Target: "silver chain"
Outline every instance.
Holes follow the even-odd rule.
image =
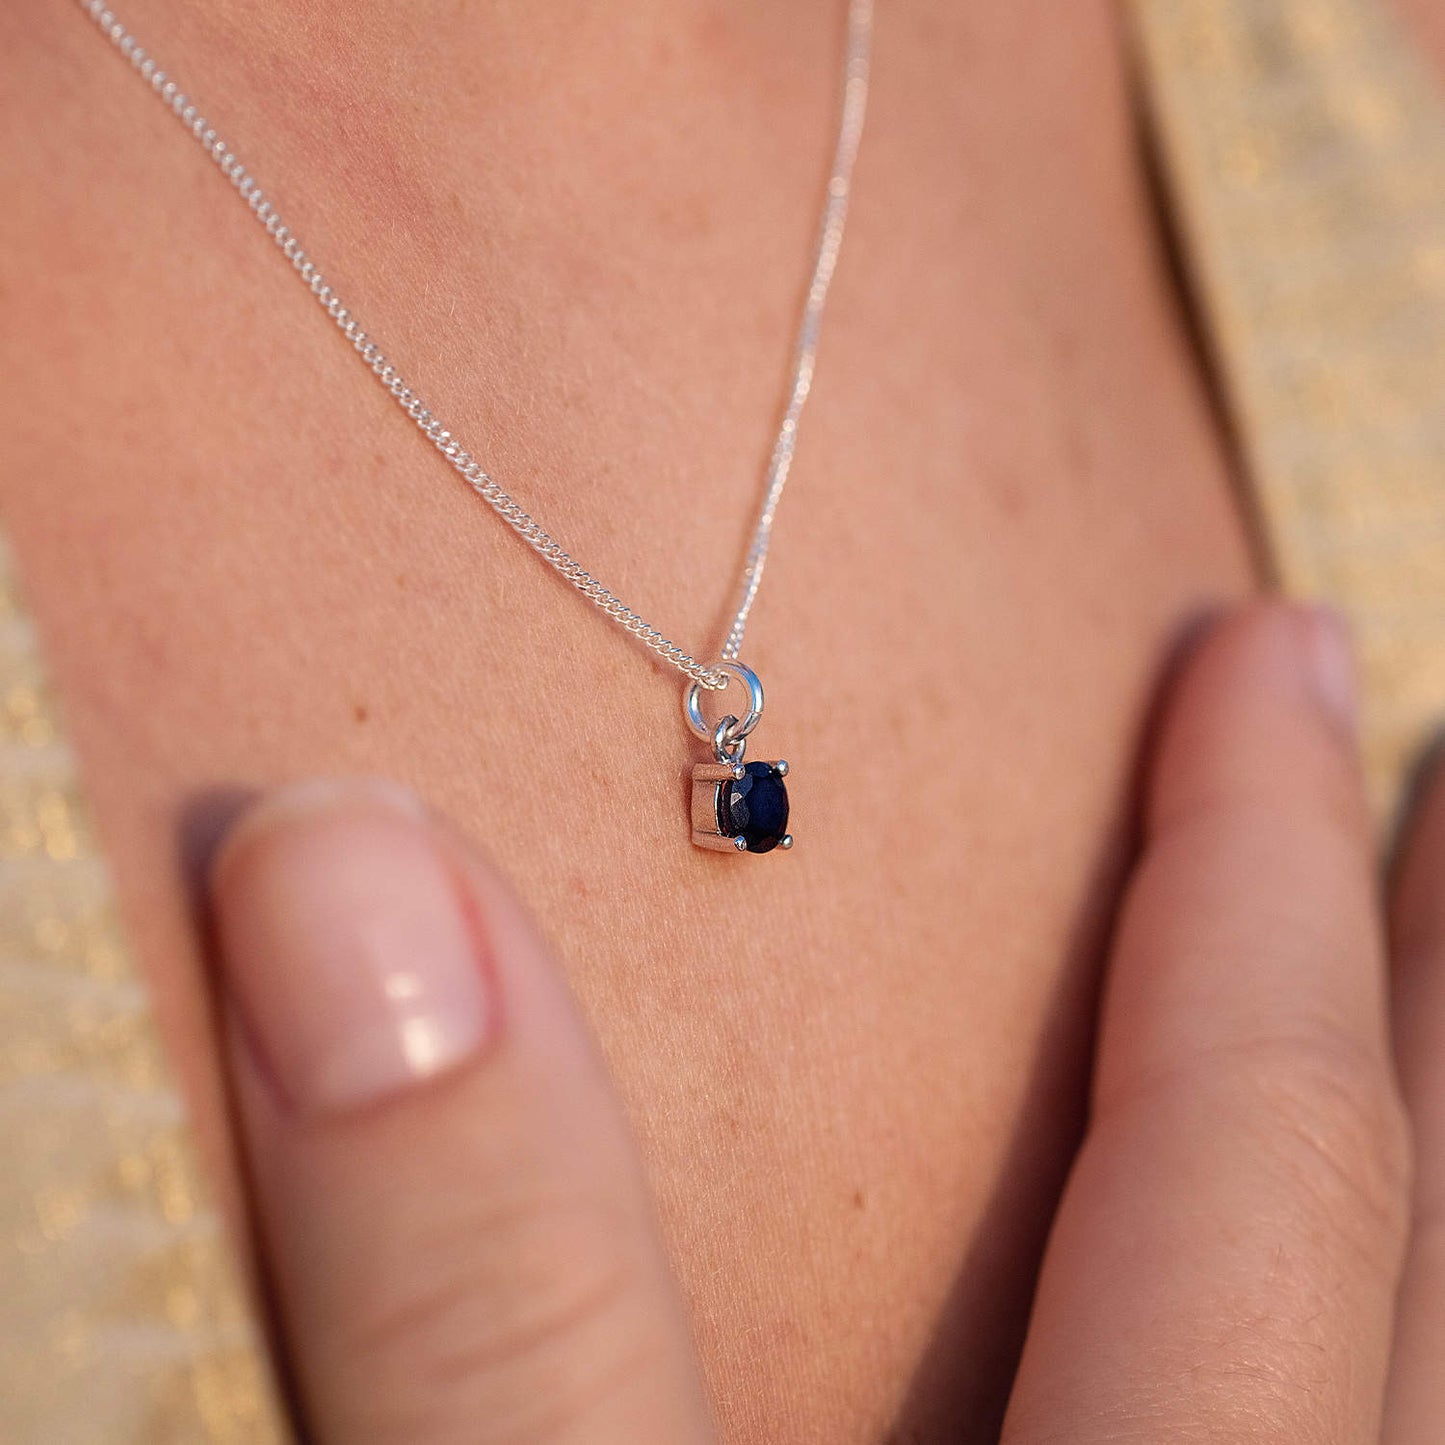
[[[214,161],[367,366],[441,455],[522,540],[575,589],[667,663],[703,687],[719,691],[728,687],[729,672],[697,660],[638,614],[578,562],[492,478],[421,399],[337,295],[232,148],[102,0],[78,0],[86,12]],[[720,656],[736,661],[765,567],[774,520],[793,460],[799,419],[812,384],[823,309],[840,251],[854,165],[866,112],[872,30],[872,0],[850,0],[843,103],[813,271],[797,337],[789,399],[771,455],[765,491],[742,573],[739,603]]]
[[[813,269],[798,332],[788,401],[771,454],[764,495],[742,573],[739,602],[720,655],[725,661],[738,659],[750,613],[762,581],[775,517],[790,473],[801,414],[811,390],[824,307],[840,253],[850,195],[853,169],[862,136],[868,97],[872,32],[872,0],[850,0],[842,108]]]

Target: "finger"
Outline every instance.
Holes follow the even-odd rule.
[[[1445,1377],[1440,1366],[1445,1353],[1445,775],[1437,769],[1413,820],[1400,855],[1391,908],[1395,1043],[1403,1091],[1415,1134],[1416,1169],[1411,1236],[1398,1307],[1396,1339],[1387,1399],[1386,1445],[1436,1445],[1445,1435]]]
[[[1373,1442],[1378,1438],[1393,1296],[1403,1244],[1406,1143],[1386,1042],[1381,941],[1368,830],[1349,724],[1348,649],[1337,622],[1307,611],[1261,605],[1234,617],[1215,630],[1186,670],[1167,710],[1149,790],[1144,851],[1125,904],[1106,989],[1091,1120],[1052,1235],[1004,1438],[1011,1441],[1199,1440]]]
[[[224,981],[233,1015],[238,1099],[271,1275],[311,1434],[322,1442],[589,1442],[706,1439],[707,1416],[681,1310],[657,1240],[638,1163],[603,1070],[541,941],[497,877],[447,831],[386,785],[311,784],[268,801],[243,819],[217,859],[212,886]]]

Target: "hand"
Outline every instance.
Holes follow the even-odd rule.
[[[1445,1144],[1445,788],[1424,808],[1394,902],[1396,1043],[1390,1032],[1384,935],[1355,746],[1347,643],[1325,616],[1261,605],[1225,621],[1194,654],[1166,708],[1147,790],[1142,853],[1123,906],[1102,1009],[1090,1125],[1056,1218],[1004,1433],[1007,1442],[1177,1441],[1370,1442],[1417,1445],[1445,1439],[1445,1258],[1440,1231]],[[311,1434],[321,1442],[695,1442],[712,1438],[703,1388],[629,1137],[601,1065],[542,941],[494,872],[455,834],[389,785],[309,784],[261,803],[227,839],[213,876],[240,1109],[279,1314]],[[1397,1061],[1420,1149],[1412,1220],[1407,1117],[1397,1083]]]

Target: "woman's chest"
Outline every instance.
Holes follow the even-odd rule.
[[[106,89],[113,125],[56,179],[18,235],[3,501],[132,926],[220,1162],[224,1149],[188,871],[237,796],[290,777],[356,771],[400,778],[474,835],[511,875],[565,961],[633,1110],[729,1419],[774,1440],[799,1410],[833,1440],[895,1412],[942,1313],[971,1366],[957,1389],[991,1400],[1011,1345],[992,1322],[1017,1308],[1077,1110],[1078,1042],[1139,728],[1162,652],[1194,607],[1244,584],[1246,568],[1215,442],[1151,240],[1118,95],[1074,83],[1063,49],[1032,59],[1019,97],[989,89],[986,49],[1011,44],[1007,21],[979,36],[972,97],[960,101],[938,50],[969,58],[958,35],[917,14],[880,55],[869,144],[795,467],[745,653],[769,688],[752,755],[790,760],[793,851],[735,859],[690,847],[688,773],[705,752],[682,725],[681,682],[542,566],[446,468],[375,384],[184,136]],[[506,185],[483,177],[476,130],[459,138],[454,181],[365,112],[327,134],[341,178],[306,192],[316,151],[279,135],[268,146],[301,238],[417,389],[495,475],[625,601],[689,648],[715,641],[728,612],[778,408],[823,170],[830,90],[823,68],[777,114],[690,144],[654,98],[640,162],[607,125],[555,124],[607,140],[582,160],[515,131],[534,152]],[[478,110],[493,146],[521,122]],[[1093,21],[1076,40],[1109,52]],[[935,1410],[926,1379],[909,1409]]]

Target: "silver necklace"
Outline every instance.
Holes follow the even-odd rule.
[[[839,123],[811,278],[798,330],[788,400],[770,456],[762,500],[740,578],[737,605],[717,662],[702,663],[648,622],[579,563],[490,476],[410,386],[326,280],[233,149],[102,0],[78,0],[83,9],[215,163],[362,360],[442,457],[540,558],[601,611],[689,680],[682,703],[689,729],[711,745],[715,761],[693,767],[692,839],[698,846],[723,852],[763,852],[790,847],[785,761],[745,763],[746,742],[764,713],[764,691],[757,673],[739,660],[745,631],[764,574],[774,522],[794,456],[799,420],[812,386],[823,311],[841,247],[853,173],[866,113],[873,23],[872,0],[849,0],[847,42]],[[726,690],[734,682],[741,686],[748,702],[742,717],[730,712],[710,724],[703,715],[701,693]]]

